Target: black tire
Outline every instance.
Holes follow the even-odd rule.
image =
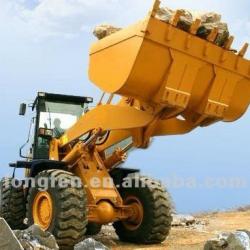
[[[26,203],[24,193],[23,186],[22,186],[18,188],[12,186],[12,178],[3,178],[0,183],[0,217],[3,217],[9,225],[10,226],[12,230],[21,230],[25,228],[24,222],[26,210],[25,209],[25,205]]]
[[[143,208],[143,216],[142,221],[138,228],[132,230],[132,229],[125,226],[125,222],[121,221],[115,222],[113,225],[121,241],[130,242],[140,244],[156,244],[164,242],[169,233],[171,228],[172,216],[172,203],[171,199],[169,195],[163,187],[161,183],[146,177],[143,177],[134,175],[126,178],[131,178],[132,187],[126,188],[124,187],[120,189],[121,195],[124,199],[129,196],[133,196],[137,198],[141,203]],[[140,187],[136,187],[136,183],[139,183]]]
[[[79,178],[68,172],[60,170],[48,170],[42,172],[38,174],[35,178],[36,187],[30,188],[27,201],[27,216],[29,224],[32,225],[34,221],[32,212],[33,202],[37,194],[40,192],[38,188],[38,180],[41,178],[47,178],[49,183],[48,187],[49,188],[45,191],[49,193],[52,199],[52,205],[53,209],[52,214],[52,220],[47,231],[51,232],[55,237],[60,248],[61,249],[73,249],[74,245],[83,240],[86,231],[87,219],[87,198],[86,193],[82,185],[75,187],[71,186],[63,187],[58,184],[60,177],[70,182],[73,178],[77,178],[80,184],[81,182]],[[55,184],[53,188],[50,184],[53,181]]]
[[[94,236],[100,233],[101,229],[102,229],[102,225],[100,224],[95,223],[91,222],[89,222],[87,226],[86,235],[90,236]]]

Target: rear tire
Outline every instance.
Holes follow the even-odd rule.
[[[74,245],[82,240],[86,231],[87,219],[87,199],[85,191],[82,185],[76,187],[67,184],[67,187],[63,187],[59,185],[59,180],[62,179],[67,181],[67,183],[71,183],[72,179],[75,178],[81,183],[79,178],[68,172],[60,170],[47,170],[49,171],[44,171],[38,174],[35,179],[36,187],[31,187],[28,194],[27,213],[27,218],[31,226],[34,222],[39,225],[44,229],[52,233],[55,237],[60,248],[61,249],[73,249]],[[45,193],[42,193],[39,189],[38,183],[41,178],[48,179],[48,188]],[[46,202],[46,195],[43,201],[36,198],[44,194],[45,194],[50,198]],[[43,207],[46,207],[46,203],[50,204],[47,208],[48,211],[51,205],[51,211],[44,214]],[[53,180],[54,188],[51,184]],[[51,216],[51,219],[47,218]],[[48,224],[46,225],[46,220]]]
[[[131,176],[126,178],[131,181],[132,187],[126,188],[122,187],[120,191],[122,196],[125,201],[131,199],[137,200],[140,204],[142,208],[143,212],[142,213],[143,215],[138,225],[133,225],[134,221],[118,221],[113,224],[117,234],[121,241],[130,242],[140,244],[156,244],[164,242],[169,233],[171,228],[172,216],[171,217],[172,211],[171,199],[169,195],[163,187],[160,182],[158,182],[146,177],[136,176]],[[139,183],[139,187],[135,187],[137,183]]]
[[[12,230],[21,230],[25,228],[24,222],[25,216],[25,205],[26,203],[24,193],[23,186],[22,186],[18,188],[12,186],[12,179],[14,182],[14,179],[10,178],[3,178],[0,182],[0,217],[3,217],[9,225],[10,226]]]

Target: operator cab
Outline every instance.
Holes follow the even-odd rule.
[[[20,156],[24,158],[28,158],[33,160],[42,159],[49,159],[49,143],[52,138],[60,138],[64,133],[68,129],[75,124],[80,117],[85,113],[87,108],[87,104],[93,102],[93,98],[89,97],[72,96],[68,95],[53,94],[49,93],[39,92],[34,102],[31,106],[32,110],[36,112],[35,116],[32,120],[31,129],[28,142],[32,142],[31,143],[29,151],[28,156],[22,156],[22,150],[27,143],[20,149]],[[26,110],[26,105],[21,103],[19,115],[24,115]]]

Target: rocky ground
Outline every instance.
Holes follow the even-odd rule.
[[[250,219],[250,207],[246,208],[242,208],[235,211],[207,213],[192,215],[174,215],[173,220],[171,233],[166,241],[159,245],[153,245],[149,246],[145,245],[137,245],[120,242],[112,226],[104,226],[101,233],[93,238],[89,238],[75,246],[75,250],[89,250],[91,245],[95,245],[90,249],[135,250],[166,250],[164,249],[173,250],[250,250],[250,227],[249,223]],[[39,227],[35,225],[23,231],[17,230],[12,232],[5,220],[0,218],[0,240],[5,239],[4,241],[0,241],[0,249],[3,250],[17,249],[22,250],[53,250],[59,249],[55,240],[54,236],[47,232],[42,231]]]
[[[119,242],[113,230],[109,227],[105,227],[100,235],[95,238],[102,242],[113,250],[161,250],[165,249],[172,250],[203,250],[206,241],[214,237],[222,232],[231,232],[242,229],[250,230],[250,209],[240,209],[236,211],[226,212],[207,213],[195,215],[195,222],[188,225],[183,224],[178,226],[173,226],[171,233],[168,239],[161,245],[147,246],[142,245],[138,246],[131,244],[127,244]]]

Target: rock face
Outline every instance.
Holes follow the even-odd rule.
[[[3,250],[24,250],[24,249],[13,232],[10,228],[6,221],[2,218],[0,218],[0,249]]]
[[[19,230],[15,230],[14,233],[21,244],[25,250],[59,250],[59,248],[55,239],[53,235],[48,232],[43,231],[39,226],[35,225],[34,225],[23,231]]]
[[[77,244],[74,248],[74,250],[109,250],[109,248],[108,248],[101,243],[91,238],[89,238]]]
[[[177,10],[182,13],[179,21],[177,27],[189,33],[190,28],[192,24],[196,19],[200,19],[201,23],[199,28],[197,32],[197,36],[202,37],[200,38],[206,39],[215,28],[218,29],[218,33],[214,43],[219,46],[224,46],[230,34],[229,35],[228,24],[221,22],[221,15],[214,12],[209,12],[202,14],[193,13],[187,10],[181,9]],[[111,25],[100,25],[95,28],[93,33],[98,39],[102,39],[122,29]],[[155,17],[163,22],[170,23],[177,11],[171,10],[171,9],[167,7],[163,7],[158,10]]]
[[[233,233],[222,233],[217,236],[217,238],[212,239],[206,242],[205,247],[204,245],[204,250],[250,250],[250,232],[248,231],[237,231]]]

